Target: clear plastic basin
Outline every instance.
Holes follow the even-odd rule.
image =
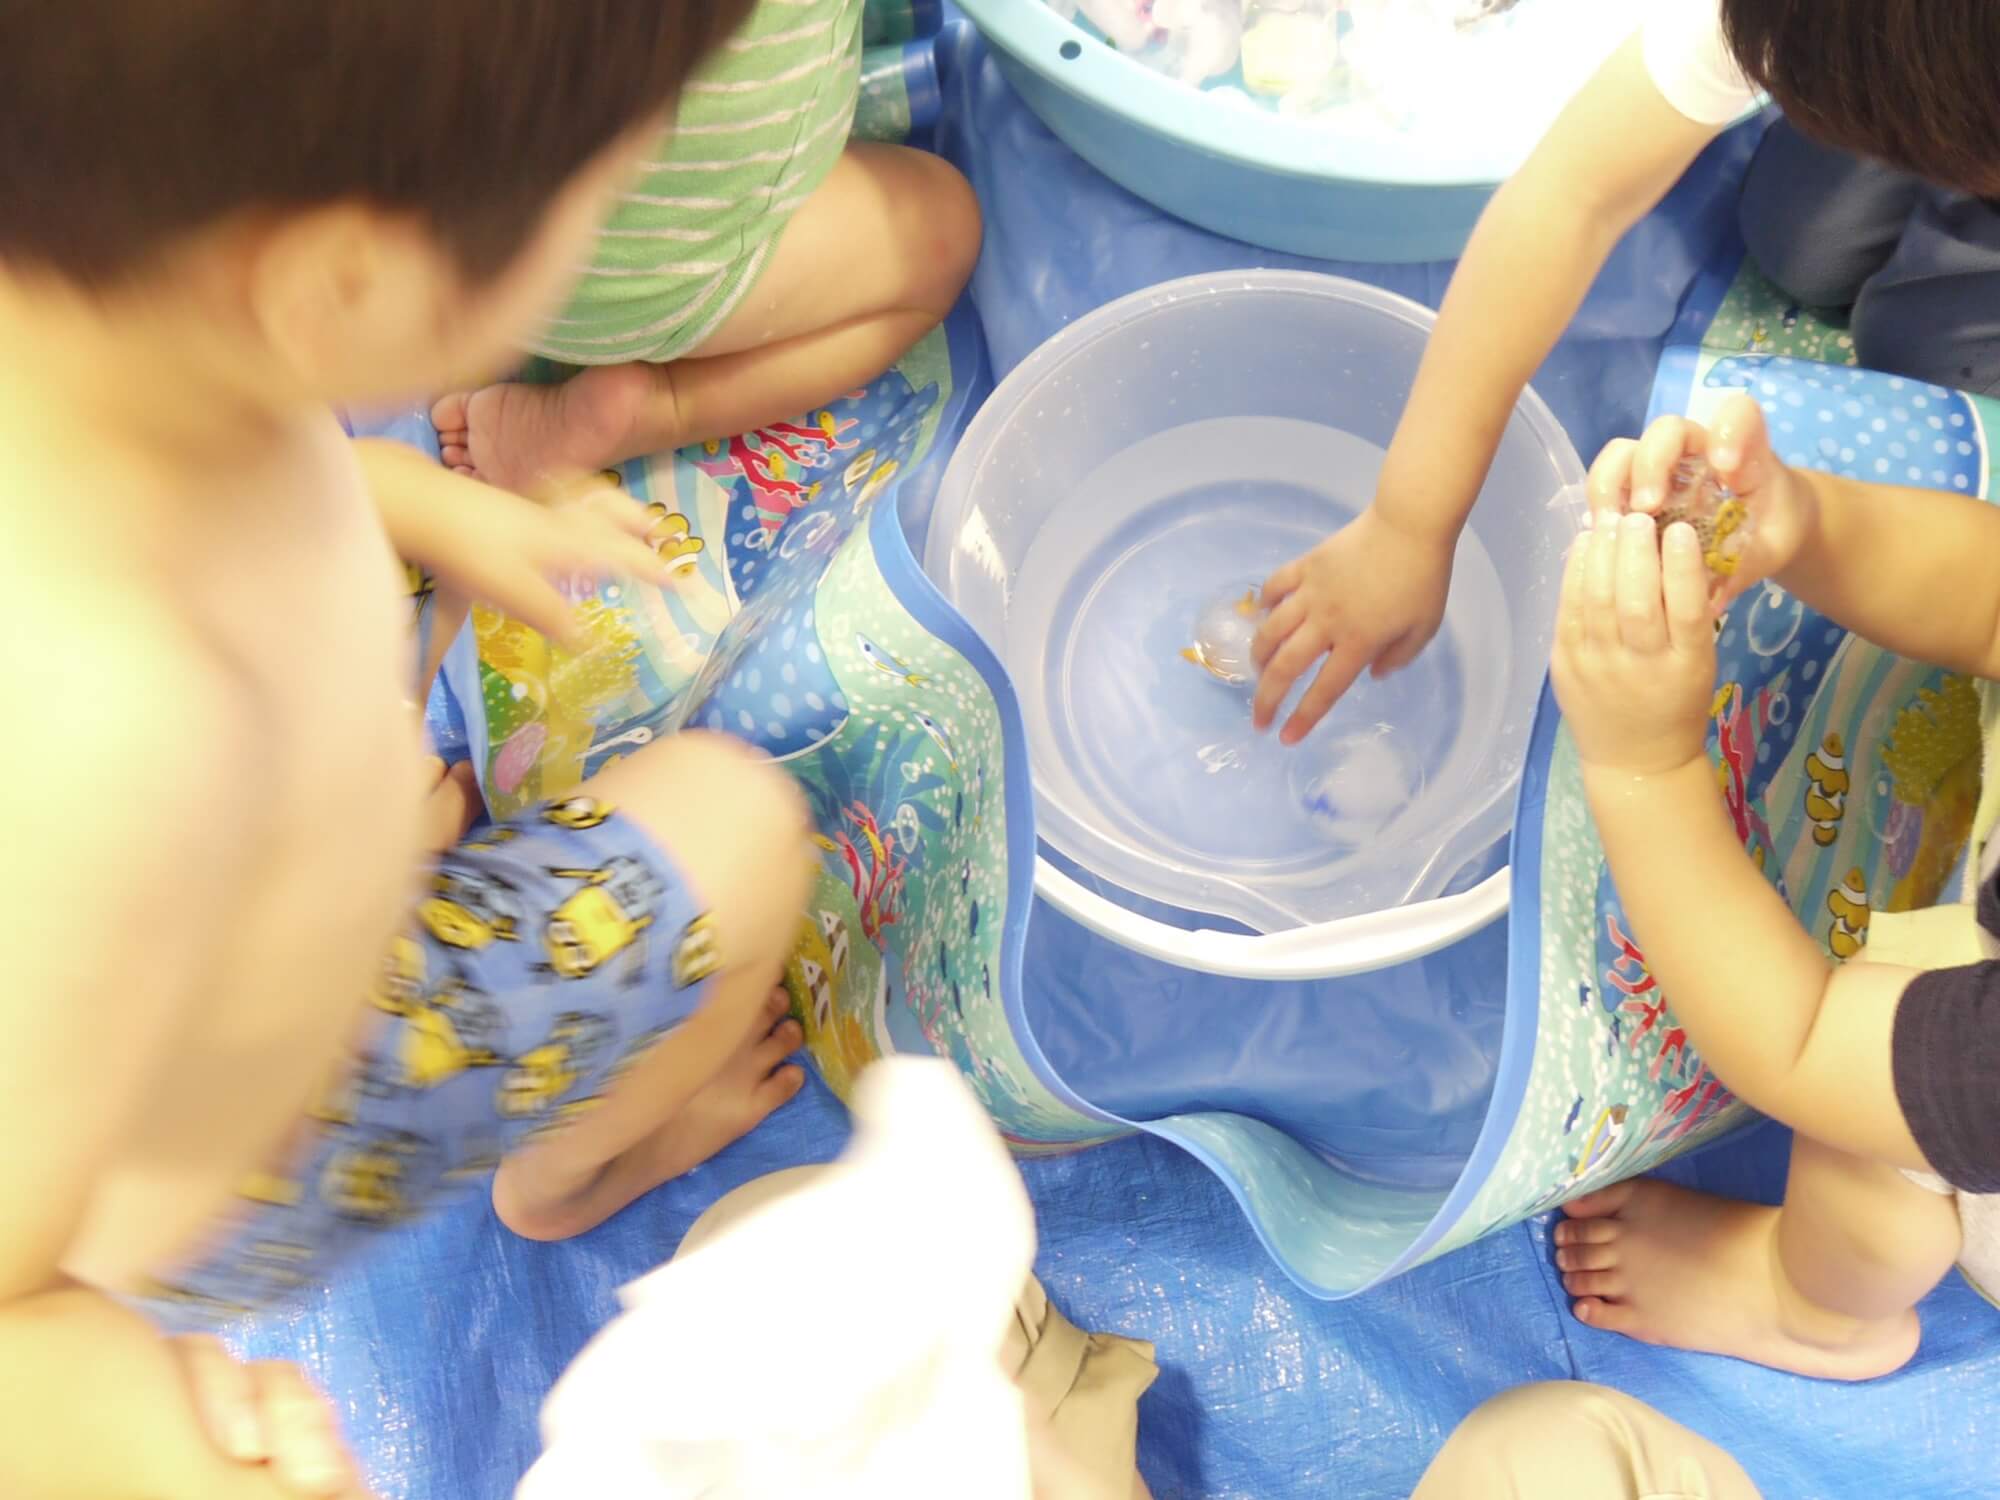
[[[1305,744],[1292,750],[1250,730],[1248,690],[1222,683],[1182,657],[1199,614],[1218,594],[1254,583],[1365,507],[1434,318],[1425,308],[1354,282],[1295,272],[1229,272],[1166,284],[1103,308],[1048,342],[1003,382],[965,436],[945,478],[929,533],[926,569],[1005,663],[1023,706],[1042,839],[1078,866],[1125,891],[1273,934],[1439,897],[1505,833],[1550,642],[1563,551],[1575,530],[1582,467],[1552,416],[1531,392],[1518,406],[1460,549],[1446,626],[1416,664],[1380,683],[1364,679]]]

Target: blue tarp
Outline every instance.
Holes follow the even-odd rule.
[[[1167,1144],[1135,1138],[1079,1156],[1025,1165],[1043,1236],[1039,1269],[1052,1295],[1078,1323],[1155,1340],[1163,1374],[1142,1408],[1142,1467],[1160,1500],[1404,1497],[1445,1434],[1480,1400],[1518,1382],[1552,1378],[1598,1379],[1633,1392],[1730,1448],[1775,1498],[1993,1495],[2000,1318],[1955,1278],[1926,1303],[1923,1351],[1906,1372],[1858,1389],[1808,1382],[1725,1361],[1645,1348],[1588,1330],[1571,1319],[1550,1261],[1546,1222],[1519,1226],[1346,1304],[1311,1301],[1275,1270],[1215,1177]],[[816,1084],[748,1140],[575,1243],[545,1247],[512,1239],[480,1201],[410,1232],[305,1309],[263,1322],[245,1341],[256,1353],[300,1359],[340,1405],[356,1447],[384,1500],[502,1500],[534,1456],[539,1403],[565,1364],[614,1310],[615,1288],[664,1260],[698,1212],[731,1187],[773,1169],[832,1156],[845,1133],[839,1106]],[[945,114],[937,144],[972,176],[987,210],[990,240],[972,292],[1000,373],[1067,321],[1122,293],[1194,271],[1299,262],[1234,245],[1168,220],[1106,183],[1057,144],[1013,98],[971,38],[944,47]],[[1732,254],[1734,194],[1753,139],[1743,132],[1723,140],[1619,251],[1537,384],[1585,456],[1642,420],[1662,340],[1700,267]],[[1773,1198],[1782,1183],[1784,1135],[1768,1128],[1669,1174],[1716,1190]],[[1449,268],[1342,266],[1329,268],[1436,305]],[[840,1294],[812,1283],[809,1254],[777,1299]],[[905,516],[922,522],[927,487],[918,481],[904,495]]]

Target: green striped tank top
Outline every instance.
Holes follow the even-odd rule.
[[[593,258],[566,307],[534,343],[536,353],[572,365],[671,361],[702,345],[735,309],[759,277],[781,228],[826,178],[845,147],[857,100],[864,0],[759,0],[751,18],[686,85],[675,125],[655,150],[599,235]]]

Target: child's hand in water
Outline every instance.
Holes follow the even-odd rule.
[[[240,1363],[215,1339],[185,1336],[171,1341],[188,1379],[195,1405],[211,1442],[227,1457],[245,1465],[268,1468],[283,1489],[310,1500],[367,1500],[357,1470],[344,1445],[331,1407],[296,1366],[276,1362]]]
[[[652,543],[651,533],[660,523],[660,515],[602,481],[582,483],[542,504],[449,471],[405,444],[365,439],[355,443],[390,541],[403,560],[423,566],[450,595],[485,603],[564,645],[579,645],[582,633],[574,602],[562,590],[565,581],[623,576],[667,588],[677,575]]]
[[[1685,523],[1669,526],[1663,542],[1650,514],[1600,514],[1572,548],[1562,587],[1552,672],[1558,699],[1585,767],[1650,775],[1677,769],[1703,754],[1716,672],[1716,647],[1707,571],[1695,530]]]
[[[1758,583],[1783,571],[1798,555],[1817,518],[1812,486],[1780,461],[1773,451],[1762,411],[1752,397],[1740,393],[1727,398],[1710,429],[1678,417],[1664,417],[1652,424],[1640,440],[1619,439],[1606,446],[1590,471],[1588,493],[1594,515],[1633,513],[1658,516],[1666,503],[1675,468],[1685,459],[1705,460],[1715,479],[1728,488],[1743,507],[1749,538],[1728,575],[1712,580],[1717,611]]]
[[[1296,744],[1312,730],[1365,669],[1383,677],[1407,664],[1430,642],[1442,621],[1454,558],[1453,538],[1419,534],[1398,525],[1371,509],[1307,554],[1279,568],[1264,585],[1263,603],[1271,612],[1253,642],[1252,655],[1261,672],[1253,703],[1253,722],[1260,731],[1269,727],[1294,684],[1324,655],[1326,659],[1281,732],[1283,743]]]

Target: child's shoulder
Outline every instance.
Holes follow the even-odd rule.
[[[35,548],[10,549],[12,566],[0,567],[0,682],[5,684],[7,734],[0,738],[0,820],[42,821],[35,809],[64,808],[79,840],[94,827],[129,816],[144,820],[120,836],[142,839],[148,826],[169,834],[180,811],[210,788],[240,787],[256,774],[254,707],[221,643],[209,637],[165,585],[115,563],[93,573],[76,547]]]

